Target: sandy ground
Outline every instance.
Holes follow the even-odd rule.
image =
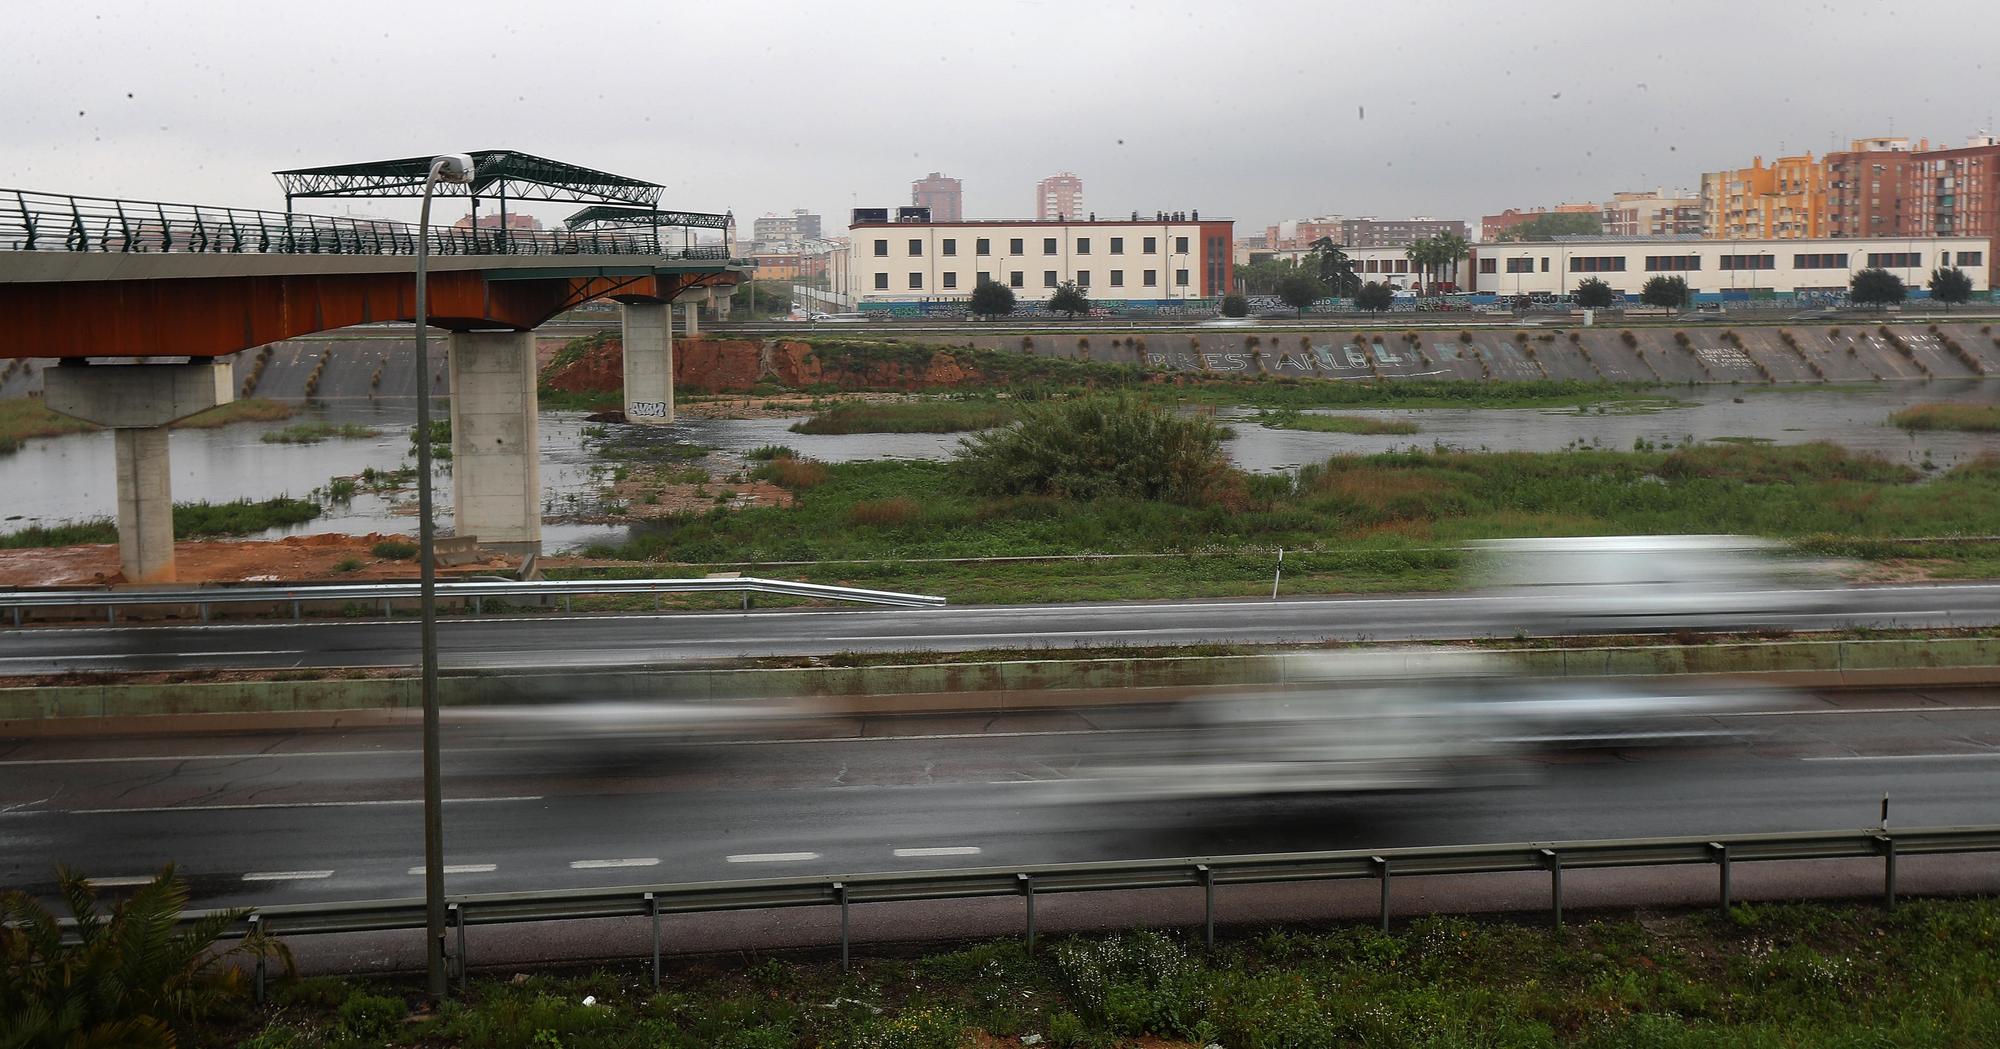
[[[371,548],[383,539],[415,543],[414,536],[372,534],[362,535],[326,534],[288,537],[272,541],[184,541],[176,543],[176,565],[179,583],[338,580],[416,579],[418,567],[414,559],[395,560],[376,557]],[[0,587],[123,584],[117,547],[111,543],[68,547],[0,550]],[[518,567],[499,556],[477,564],[441,570],[445,574],[494,571]],[[359,567],[344,572],[337,567],[348,561],[359,562]]]

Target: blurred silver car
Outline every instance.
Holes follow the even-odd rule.
[[[1783,544],[1757,538],[1723,535],[1666,535],[1656,536],[1573,537],[1489,540],[1474,543],[1477,580],[1502,599],[1495,634],[1523,630],[1534,633],[1691,629],[1714,630],[1785,626],[1799,617],[1832,611],[1832,593],[1819,586],[1809,567],[1787,561]]]

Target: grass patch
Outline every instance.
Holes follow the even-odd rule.
[[[13,549],[56,547],[91,544],[109,544],[118,542],[118,534],[115,525],[109,520],[98,519],[80,522],[73,522],[52,526],[33,526],[0,536],[0,548]]]
[[[1928,403],[1914,406],[1894,412],[1888,420],[1891,424],[1908,431],[1931,431],[2000,432],[2000,405],[1945,403]]]
[[[275,421],[290,418],[298,408],[293,403],[253,397],[230,401],[171,424],[177,428],[215,428],[244,421]]]
[[[247,499],[222,503],[177,503],[173,508],[175,538],[198,538],[216,536],[237,536],[257,533],[276,527],[300,524],[317,518],[322,513],[322,506],[315,501],[281,496],[259,501]]]
[[[408,560],[417,556],[418,550],[417,544],[400,540],[383,540],[372,545],[371,552],[376,557],[391,560]]]
[[[768,461],[783,457],[790,458],[796,458],[797,454],[794,450],[786,446],[778,445],[765,445],[752,449],[745,453],[745,458],[751,461]]]
[[[1911,900],[1892,911],[1853,905],[1777,904],[1737,907],[1728,914],[1606,914],[1549,930],[1544,919],[1482,920],[1453,916],[1425,916],[1384,933],[1363,925],[1258,928],[1224,936],[1210,953],[1176,930],[1065,937],[1030,955],[1016,939],[994,940],[900,956],[858,957],[850,974],[829,958],[769,957],[681,962],[655,994],[640,964],[534,972],[516,981],[476,978],[468,996],[447,1000],[435,1015],[411,1019],[407,1003],[421,997],[420,979],[312,979],[281,982],[270,1012],[211,1021],[199,1043],[283,1047],[368,1045],[630,1047],[861,1047],[901,1049],[1036,1042],[1054,1048],[1131,1045],[1137,1039],[1282,1049],[1322,1046],[1546,1047],[1977,1046],[2000,1037],[2000,902],[1975,900]]]
[[[98,429],[92,424],[59,414],[47,408],[40,397],[0,399],[0,454],[16,451],[24,440],[40,437],[47,437]]]
[[[791,432],[806,434],[907,433],[949,433],[985,430],[1006,424],[1018,415],[1018,406],[994,400],[924,400],[878,404],[842,401],[790,427]]]
[[[261,435],[260,440],[265,443],[302,445],[315,444],[330,439],[366,439],[380,436],[381,431],[373,427],[352,423],[335,424],[323,422],[306,422],[270,431]]]
[[[1008,495],[953,463],[892,461],[827,464],[780,457],[755,472],[794,489],[793,505],[677,516],[639,526],[627,542],[592,548],[592,556],[694,563],[879,560],[881,564],[816,565],[798,573],[815,581],[939,593],[958,601],[1030,601],[1269,593],[1274,547],[1287,549],[1283,590],[1290,593],[1442,588],[1457,585],[1461,557],[1453,547],[1468,540],[1511,536],[1670,533],[1741,533],[1782,538],[1877,561],[1918,556],[1899,544],[1856,545],[1889,538],[1986,534],[2000,515],[2000,468],[1976,460],[1928,479],[1915,470],[1825,444],[1778,446],[1707,444],[1676,449],[1632,452],[1585,450],[1545,453],[1406,452],[1336,457],[1289,475],[1229,474],[1198,496],[1172,501],[1109,490],[1097,498],[1064,498],[1025,489]],[[1069,555],[1091,553],[1160,555],[1091,563],[1086,571],[1071,562],[898,563],[907,559]],[[1993,556],[1977,543],[1938,540],[1921,555],[1945,563]],[[921,511],[896,523],[861,509],[872,526],[856,532],[857,506],[908,499]]]
[[[1327,415],[1302,412],[1296,409],[1260,410],[1256,421],[1266,428],[1368,435],[1406,435],[1418,433],[1419,428],[1414,421],[1347,415]]]

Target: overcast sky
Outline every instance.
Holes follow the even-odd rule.
[[[968,217],[1028,215],[1036,178],[1065,169],[1084,178],[1086,207],[1104,215],[1183,208],[1237,219],[1242,233],[1282,219],[1328,214],[1473,218],[1506,207],[1601,199],[1618,189],[1695,186],[1700,172],[1889,132],[1959,145],[2000,107],[2000,4],[1994,0],[1577,2],[1217,3],[986,2],[740,3],[155,3],[49,1],[9,10],[10,57],[0,65],[0,186],[132,198],[282,208],[271,170],[459,150],[511,148],[661,182],[669,206],[755,215],[807,206],[843,229],[848,207],[909,203],[909,182],[935,169],[964,179]],[[359,213],[405,215],[398,203],[357,202]]]

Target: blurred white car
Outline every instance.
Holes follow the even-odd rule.
[[[1667,535],[1486,540],[1474,544],[1477,576],[1504,611],[1494,633],[1751,629],[1786,626],[1799,617],[1832,611],[1833,596],[1807,566],[1786,560],[1787,547],[1774,541],[1730,535]]]

